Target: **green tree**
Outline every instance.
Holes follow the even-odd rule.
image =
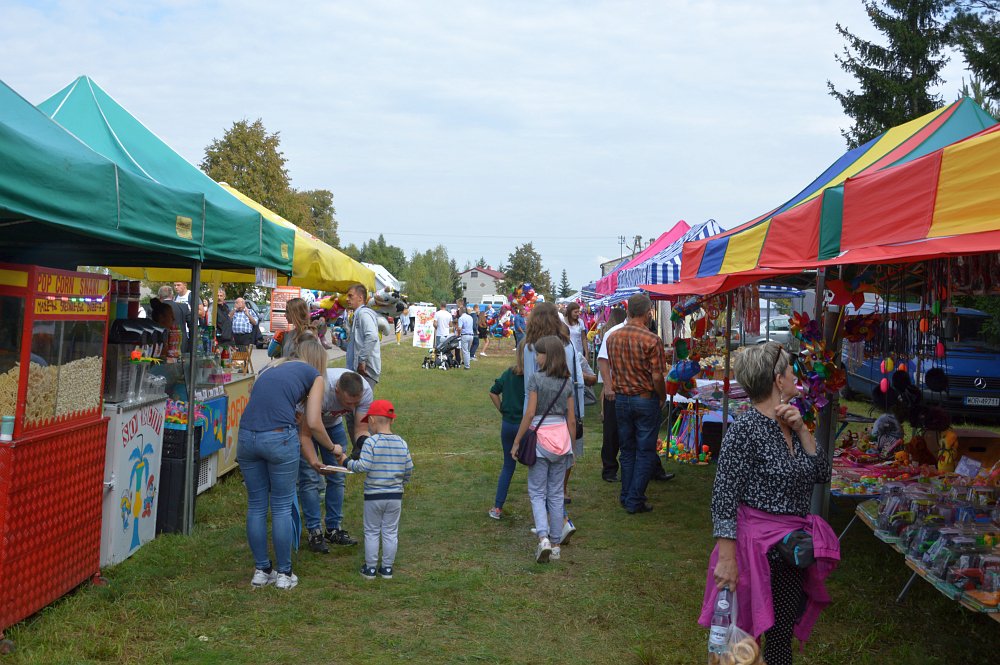
[[[405,270],[407,263],[407,259],[403,250],[396,246],[386,243],[383,234],[379,234],[378,239],[370,239],[363,244],[359,252],[360,260],[369,263],[382,265],[394,276],[398,278]]]
[[[831,95],[838,99],[847,115],[854,119],[854,126],[841,132],[851,148],[862,145],[892,127],[929,112],[941,105],[941,97],[929,93],[929,88],[941,82],[940,71],[949,59],[940,54],[948,43],[951,32],[946,16],[949,0],[863,0],[872,23],[888,42],[885,46],[860,39],[837,22],[836,29],[847,42],[842,56],[835,56],[841,67],[856,79],[860,90],[838,91],[830,81],[826,82]]]
[[[967,84],[964,78],[958,95],[959,99],[965,97],[969,97],[974,101],[995,119],[1000,119],[1000,103],[989,98],[984,90],[982,82],[973,76]]]
[[[567,272],[564,268],[562,271],[558,293],[558,297],[565,298],[571,295],[573,291],[568,279]]]
[[[292,189],[290,194],[304,207],[308,214],[304,224],[299,224],[302,228],[335,248],[339,246],[338,223],[335,217],[336,211],[333,204],[333,192],[323,189],[301,191]]]
[[[357,261],[362,261],[362,254],[361,249],[357,247],[353,242],[339,249],[342,251],[342,252],[351,258]]]
[[[217,182],[225,182],[266,207],[284,216],[282,209],[286,207],[289,191],[289,179],[285,166],[286,160],[279,149],[280,139],[279,133],[268,134],[260,118],[252,123],[244,119],[233,124],[232,128],[226,131],[222,139],[216,139],[206,148],[205,157],[200,166],[207,175]]]
[[[442,245],[421,253],[414,250],[402,274],[407,284],[407,294],[411,301],[428,301],[436,305],[442,302],[456,302],[461,295],[461,283],[458,277],[456,262],[448,256],[446,248]]]
[[[956,13],[952,23],[954,45],[961,51],[971,73],[973,81],[980,83],[985,97],[991,98],[995,102],[1000,99],[1000,1],[990,0],[955,0]]]
[[[531,283],[536,292],[543,294],[547,298],[551,298],[553,294],[552,282],[549,272],[543,268],[542,258],[534,248],[533,243],[529,242],[515,248],[508,256],[507,266],[504,271],[506,276],[502,284],[505,292],[511,292],[525,282]]]

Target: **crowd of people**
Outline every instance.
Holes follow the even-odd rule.
[[[334,338],[346,351],[347,368],[328,368],[328,353],[303,299],[292,299],[287,306],[288,329],[270,350],[275,360],[258,375],[240,426],[238,460],[247,489],[247,537],[255,561],[251,586],[291,589],[299,582],[292,570],[291,548],[298,542],[296,494],[310,551],[327,554],[332,546],[352,546],[358,543],[343,526],[345,471],[365,473],[363,523],[365,556],[359,573],[367,579],[393,577],[404,488],[414,470],[407,443],[391,429],[397,415],[390,401],[374,398],[382,371],[378,323],[364,286],[356,284],[348,290],[349,319],[347,339]],[[652,301],[637,293],[600,328],[595,371],[579,305],[536,304],[526,316],[518,307],[514,314],[515,360],[494,381],[488,395],[501,417],[499,444],[501,463],[489,518],[501,521],[518,460],[528,463],[527,486],[537,542],[532,556],[539,564],[559,560],[578,527],[570,516],[572,472],[584,453],[584,406],[598,403],[591,387],[603,384],[599,403],[602,424],[601,479],[620,484],[619,501],[626,516],[655,510],[646,493],[650,480],[670,480],[655,450],[666,394],[667,354],[654,326]],[[823,582],[840,557],[836,537],[824,521],[809,512],[812,487],[829,479],[830,469],[823,446],[812,436],[790,399],[797,393],[790,354],[779,345],[770,343],[741,350],[734,362],[735,374],[754,406],[735,420],[722,441],[711,506],[716,546],[710,557],[701,623],[708,625],[719,589],[736,591],[752,619],[739,621],[754,637],[764,636],[764,659],[773,665],[791,662],[791,636],[804,640],[828,599]],[[451,313],[443,303],[434,315],[435,343],[457,334],[464,368],[469,369],[478,352],[485,356],[490,340],[484,313],[471,306]],[[166,286],[153,302],[154,316],[181,321],[191,292]],[[792,532],[808,535],[812,565],[803,567],[785,557],[780,544]],[[234,342],[253,318],[238,298],[233,309],[220,309],[219,319],[228,318]],[[397,320],[397,344],[411,325],[403,310]],[[271,519],[271,559],[267,536],[268,513]]]

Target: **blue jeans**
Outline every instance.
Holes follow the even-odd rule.
[[[520,333],[516,331],[513,334],[515,342],[515,347],[519,345],[520,345],[521,341],[524,339],[525,333]]]
[[[322,476],[313,469],[303,456],[300,461],[298,474],[299,498],[305,525],[308,530],[320,529],[321,513],[319,498],[319,490]],[[341,529],[345,483],[345,474],[334,473],[325,476],[326,482],[325,502],[326,510],[325,524],[328,530]],[[349,445],[342,421],[326,429],[333,443],[340,445],[346,449]],[[316,444],[324,465],[338,465],[337,461],[333,453]]]
[[[272,539],[278,572],[288,574],[291,570],[291,558],[293,523],[292,516],[292,502],[295,490],[295,481],[299,465],[300,448],[297,428],[289,427],[279,431],[255,432],[241,428],[239,432],[237,458],[244,480],[248,497],[247,520],[247,537],[254,559],[256,568],[263,570],[271,567],[267,541],[267,519],[269,505],[272,519]]]
[[[480,342],[478,335],[477,334],[474,338],[470,349],[471,357],[475,359]]]
[[[503,465],[498,479],[495,503],[495,508],[502,508],[506,500],[510,485],[517,463],[511,456],[512,447],[519,427],[519,423],[510,423],[503,419],[501,426],[501,440],[503,452]]]
[[[620,498],[626,509],[633,512],[646,501],[645,493],[656,459],[656,442],[660,424],[660,408],[658,399],[623,395],[616,395],[614,402],[615,406],[620,446],[620,460],[622,488]]]

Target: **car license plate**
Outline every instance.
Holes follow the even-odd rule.
[[[1000,406],[1000,397],[983,397],[969,396],[964,399],[965,406]]]

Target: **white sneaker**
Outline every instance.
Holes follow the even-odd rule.
[[[573,524],[571,520],[567,520],[564,524],[562,531],[561,537],[561,541],[560,541],[562,545],[568,544],[571,536],[575,533],[577,529]]]
[[[535,527],[531,527],[529,530],[531,534],[537,534],[537,530]]]
[[[487,354],[484,352],[480,352],[480,356],[487,357]]]
[[[269,574],[260,569],[255,569],[255,571],[251,581],[252,588],[256,589],[275,584],[278,574],[273,568]]]
[[[557,545],[553,546],[549,558],[551,560],[560,560],[561,556],[561,547]]]
[[[275,583],[276,588],[284,590],[289,590],[293,588],[298,584],[298,577],[293,573],[286,574],[278,573]]]
[[[549,561],[552,551],[552,547],[548,538],[543,538],[539,543],[536,549],[535,558],[537,563],[546,563]]]

